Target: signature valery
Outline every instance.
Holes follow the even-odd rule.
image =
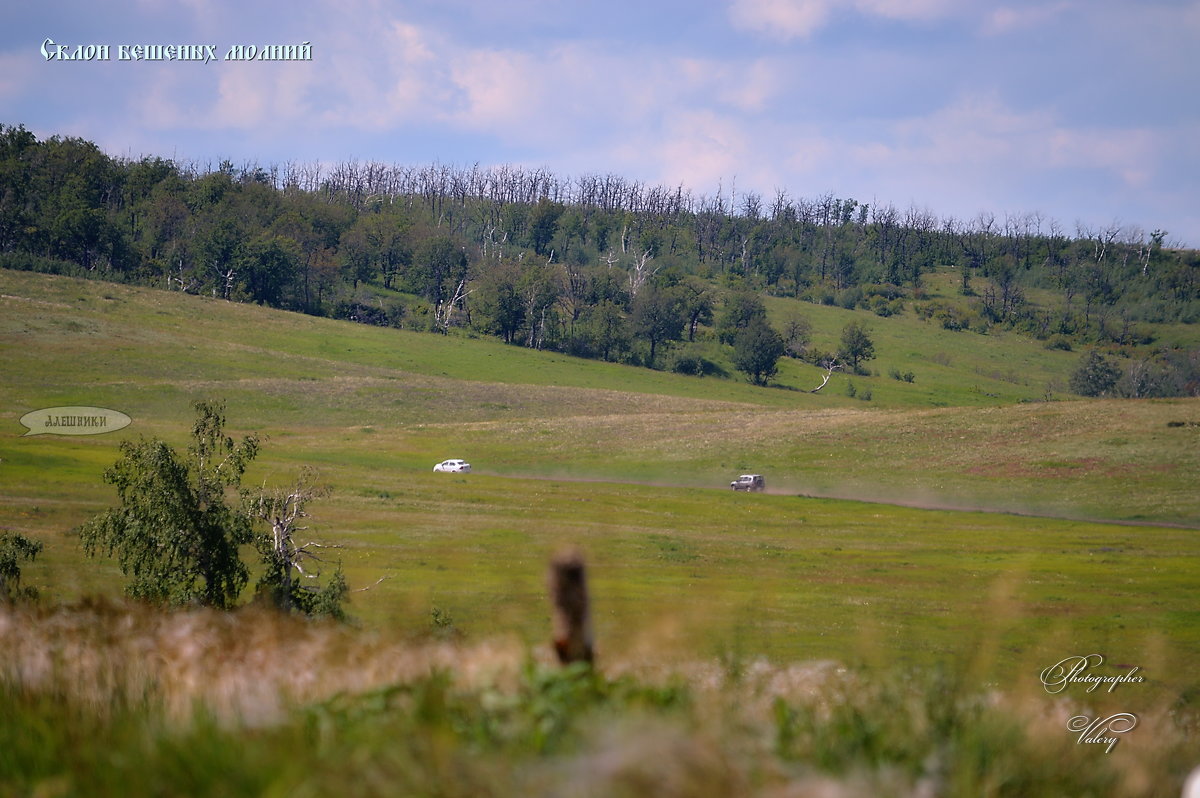
[[[1092,672],[1103,664],[1105,658],[1097,653],[1084,656],[1074,656],[1065,658],[1041,672],[1040,678],[1045,690],[1051,694],[1063,693],[1070,685],[1082,685],[1089,694],[1101,686],[1107,686],[1107,692],[1112,692],[1118,685],[1144,682],[1144,677],[1138,674],[1139,667],[1131,667],[1125,674],[1103,675]],[[1117,713],[1104,717],[1074,716],[1068,721],[1067,731],[1079,734],[1078,744],[1103,745],[1106,753],[1110,753],[1120,740],[1119,735],[1129,732],[1137,726],[1138,718],[1130,713]]]

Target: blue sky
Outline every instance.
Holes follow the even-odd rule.
[[[1193,54],[1200,45],[1200,0],[1061,0],[988,3],[975,0],[725,0],[721,2],[514,0],[228,2],[224,0],[59,1],[4,10],[0,30],[0,123],[23,124],[39,136],[74,135],[93,140],[113,156],[156,155],[206,163],[379,161],[390,164],[518,165],[550,169],[557,174],[612,173],[649,183],[682,184],[697,194],[758,192],[812,198],[825,193],[970,221],[982,212],[998,217],[1035,214],[1067,231],[1121,225],[1132,236],[1166,228],[1169,241],[1200,247],[1200,67]],[[116,59],[120,44],[209,44],[222,56],[235,44],[300,44],[312,42],[311,62],[135,62]],[[46,37],[61,45],[109,44],[111,61],[47,61],[39,50]]]

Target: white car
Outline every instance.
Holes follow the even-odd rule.
[[[433,468],[433,472],[460,473],[471,473],[471,465],[465,461],[460,459],[449,459],[437,464]]]

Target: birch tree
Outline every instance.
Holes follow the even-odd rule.
[[[125,441],[119,446],[123,456],[103,474],[105,481],[116,487],[120,505],[96,516],[78,528],[86,554],[116,556],[121,570],[131,580],[125,591],[132,597],[170,604],[198,603],[219,608],[231,608],[248,580],[248,570],[239,555],[238,546],[250,540],[249,518],[226,499],[228,490],[238,490],[243,472],[258,453],[258,437],[251,434],[238,443],[224,433],[224,403],[201,401],[194,403],[197,417],[192,429],[192,443],[185,458],[160,439]]]

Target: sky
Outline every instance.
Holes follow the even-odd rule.
[[[600,173],[690,190],[696,195],[817,197],[827,194],[970,222],[981,215],[1034,218],[1072,234],[1117,225],[1134,235],[1165,229],[1168,243],[1200,247],[1200,0],[1058,0],[991,3],[980,0],[398,0],[241,0],[57,0],[51,3],[15,3],[0,13],[0,124],[23,125],[40,137],[82,136],[116,157],[158,156],[202,164],[373,161],[389,164],[511,165],[545,169],[563,177]],[[207,45],[214,60],[139,60],[119,58],[122,45]],[[301,45],[311,45],[311,60],[226,60],[233,45]],[[109,45],[109,60],[46,58],[89,45]]]

